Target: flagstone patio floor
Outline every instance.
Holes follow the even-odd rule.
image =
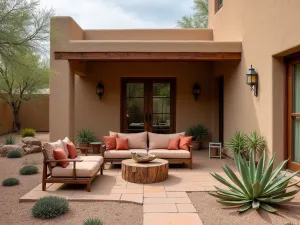
[[[151,184],[138,184],[126,182],[122,177],[120,166],[114,166],[106,165],[103,176],[98,175],[92,184],[91,192],[87,192],[84,185],[52,184],[47,184],[47,191],[43,192],[41,189],[41,184],[36,187],[24,196],[20,198],[20,202],[35,201],[42,197],[51,195],[64,197],[71,201],[109,201],[132,202],[143,205],[144,217],[144,225],[157,224],[155,225],[172,224],[182,224],[197,225],[202,224],[201,220],[186,193],[187,192],[200,192],[215,191],[214,186],[225,187],[210,175],[210,172],[216,172],[221,175],[225,175],[221,168],[224,164],[231,165],[234,169],[234,164],[233,160],[228,158],[218,159],[209,159],[207,150],[195,151],[193,157],[193,170],[175,165],[171,165],[169,171],[169,176],[167,180],[163,182]]]

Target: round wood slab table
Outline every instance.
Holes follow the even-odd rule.
[[[132,159],[127,159],[129,160],[123,160],[122,163],[122,178],[128,182],[144,184],[160,182],[166,180],[168,177],[168,169],[169,165],[167,160],[159,159],[155,159],[154,161],[147,163],[138,163]]]

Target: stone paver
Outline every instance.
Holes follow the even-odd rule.
[[[192,213],[197,212],[194,206],[192,205],[194,204],[176,204],[177,209],[179,213]]]
[[[170,198],[188,198],[188,194],[187,196],[186,192],[166,192],[167,197]]]
[[[143,208],[144,213],[155,213],[160,212],[158,213],[169,212],[178,212],[175,204],[145,204],[144,203]]]
[[[160,204],[177,203],[191,203],[191,202],[189,198],[144,198],[144,204],[151,204],[155,203]]]
[[[166,197],[166,192],[144,192],[144,197],[147,198],[166,198],[167,196]]]
[[[122,194],[121,199],[121,201],[129,202],[133,202],[141,204],[143,203],[143,194]]]
[[[197,213],[145,213],[144,216],[143,221],[143,225],[181,225],[185,224],[190,225],[202,225],[202,223]]]

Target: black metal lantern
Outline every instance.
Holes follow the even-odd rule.
[[[99,82],[97,86],[96,87],[96,93],[99,97],[100,101],[104,93],[104,88],[103,84]]]
[[[196,101],[197,101],[200,94],[200,92],[201,88],[198,83],[195,83],[193,87],[193,94]]]
[[[252,91],[254,91],[254,95],[257,96],[258,94],[258,74],[252,66],[251,64],[251,68],[248,71],[246,75],[247,80],[247,84],[250,86]]]

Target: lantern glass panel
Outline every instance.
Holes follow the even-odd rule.
[[[257,76],[256,75],[252,75],[251,78],[251,80],[252,84],[256,84],[257,82]]]

